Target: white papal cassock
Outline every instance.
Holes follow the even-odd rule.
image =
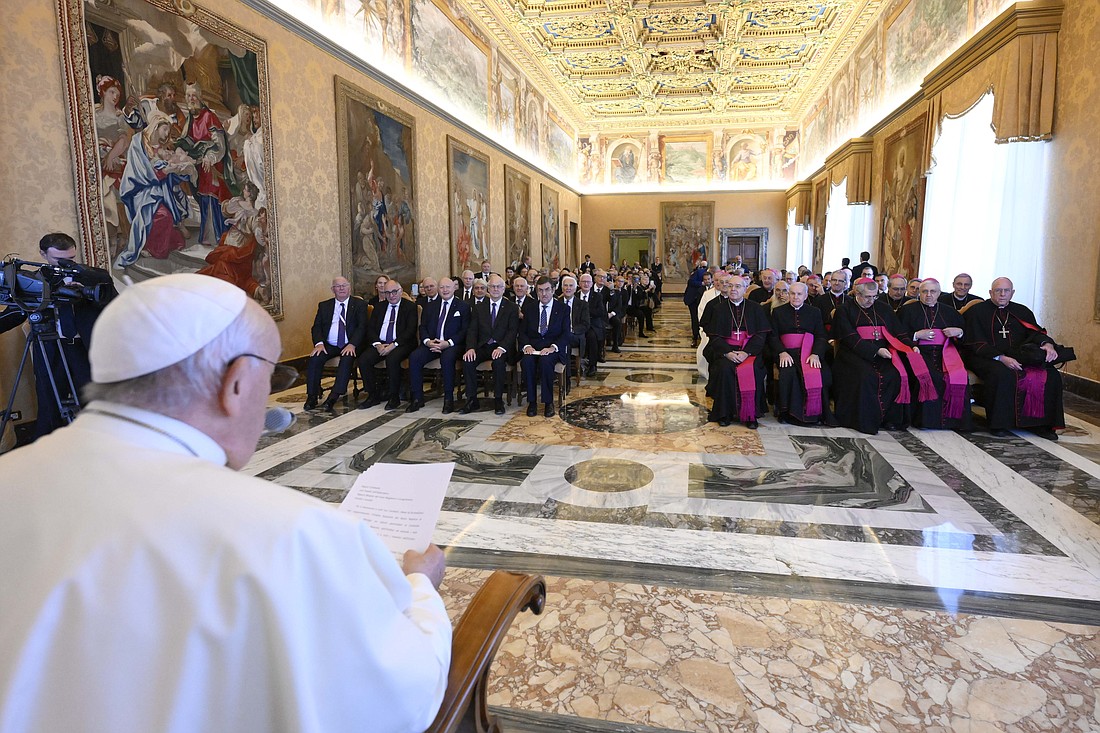
[[[213,440],[188,425],[148,411],[93,401],[71,426],[0,458],[0,722],[1,732],[306,731],[420,731],[431,723],[446,688],[452,629],[442,602],[426,576],[406,576],[368,525],[305,495],[228,469],[224,452]],[[101,410],[139,421],[140,425],[95,411]]]

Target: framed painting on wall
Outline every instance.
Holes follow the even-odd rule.
[[[507,165],[504,165],[504,176],[506,255],[504,267],[518,265],[530,252],[530,221],[531,183],[530,178]]]
[[[448,191],[452,272],[458,273],[468,268],[479,273],[481,260],[489,258],[490,253],[488,232],[489,168],[489,157],[448,136]]]
[[[666,183],[689,183],[709,180],[712,151],[712,139],[708,137],[681,137],[661,136],[660,145],[662,152],[662,181]]]
[[[685,282],[698,263],[708,257],[709,246],[714,228],[714,202],[662,202],[660,206],[661,214],[660,220],[665,266],[665,282]]]
[[[926,120],[922,117],[886,138],[882,162],[883,200],[880,238],[882,270],[892,273],[901,273],[910,278],[916,277],[919,262],[926,181],[920,169],[925,141]]]
[[[812,259],[814,272],[825,273],[824,254],[824,246],[829,190],[829,177],[826,173],[812,181],[813,188],[812,195],[812,212],[811,216],[813,244],[812,249]]]
[[[86,262],[137,281],[172,273],[201,272],[236,284],[278,318],[283,317],[271,137],[266,43],[203,7],[191,6],[186,16],[172,0],[60,0],[58,18],[71,134],[79,227]]]
[[[415,175],[414,152],[415,129],[412,116],[373,96],[340,77],[336,77],[337,150],[342,260],[343,272],[351,282],[354,294],[366,297],[373,296],[373,281],[382,272],[398,280],[407,288],[417,280],[417,205],[414,186]]]
[[[560,229],[561,214],[559,206],[559,193],[545,184],[541,184],[540,211],[542,230],[542,262],[548,269],[555,269],[561,266]]]

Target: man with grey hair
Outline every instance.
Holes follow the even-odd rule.
[[[456,294],[456,298],[472,306],[474,295],[473,289],[474,281],[474,274],[471,270],[467,269],[462,272],[460,277],[461,283],[461,292]]]
[[[334,298],[319,302],[311,332],[312,341],[314,345],[307,363],[307,399],[303,409],[310,410],[316,408],[320,396],[322,371],[326,362],[335,357],[339,357],[336,378],[328,397],[323,404],[325,411],[332,412],[337,399],[344,396],[356,362],[357,350],[362,344],[367,329],[368,307],[361,298],[351,296],[351,283],[345,278],[340,276],[333,278],[331,288]],[[384,284],[379,286],[379,297],[383,297]]]
[[[268,314],[238,288],[213,277],[183,274],[153,278],[129,287],[104,310],[92,334],[89,405],[71,425],[0,458],[0,472],[19,479],[0,484],[0,689],[0,717],[7,727],[48,731],[253,730],[423,730],[433,719],[447,687],[452,627],[437,590],[446,566],[439,548],[405,554],[403,568],[365,523],[307,495],[237,472],[250,460],[262,431],[269,390],[284,379],[278,329]]]

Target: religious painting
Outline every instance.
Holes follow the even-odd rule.
[[[678,138],[662,136],[660,143],[663,151],[662,160],[662,178],[665,183],[689,183],[706,181],[709,177],[712,143],[711,138]]]
[[[832,87],[831,126],[829,137],[829,148],[834,149],[854,135],[856,128],[856,113],[854,97],[847,64],[835,78]]]
[[[814,272],[819,273],[824,273],[824,247],[829,191],[829,177],[826,173],[813,181],[811,222],[812,226],[812,260]]]
[[[335,39],[362,58],[371,60],[371,64],[395,71],[403,69],[408,50],[407,17],[403,0],[377,0],[373,2],[344,2],[340,0],[280,0],[275,3],[309,25],[323,27],[328,37]]]
[[[611,183],[621,185],[629,185],[641,181],[640,168],[644,161],[644,154],[640,143],[633,140],[622,140],[613,144],[608,162],[609,166],[609,179]]]
[[[86,262],[109,270],[118,279],[128,276],[137,281],[166,274],[201,272],[236,284],[279,319],[282,309],[270,125],[266,42],[199,6],[184,15],[171,0],[116,0],[108,4],[91,0],[60,0],[58,7],[72,138],[80,231]]]
[[[802,169],[811,171],[823,161],[828,151],[826,147],[827,126],[826,122],[829,112],[830,101],[828,91],[815,101],[810,111],[804,119],[801,128],[801,158],[806,167]]]
[[[446,106],[457,111],[471,122],[486,122],[488,118],[489,71],[489,49],[482,41],[476,39],[452,19],[448,11],[431,0],[411,0],[412,54],[412,69],[430,98],[444,101]]]
[[[559,193],[545,184],[541,184],[541,205],[540,212],[542,231],[542,260],[544,265],[551,269],[559,268],[561,264],[560,229],[561,214],[559,206]]]
[[[522,132],[522,141],[528,154],[541,158],[543,154],[542,142],[544,137],[544,107],[542,98],[530,87],[526,87],[522,97],[525,101],[523,105]]]
[[[530,178],[507,165],[504,165],[504,176],[506,259],[505,265],[518,265],[530,252],[530,218],[531,184]]]
[[[922,117],[887,138],[884,149],[882,178],[883,184],[881,235],[882,269],[888,272],[898,272],[911,278],[916,276],[919,260],[926,180],[921,173],[926,120]]]
[[[337,148],[342,262],[343,272],[351,282],[354,294],[369,297],[376,277],[383,272],[408,286],[417,280],[417,206],[414,188],[414,121],[412,116],[336,76]]]
[[[796,181],[796,170],[800,152],[800,136],[797,128],[791,129],[779,128],[774,133],[779,144],[772,147],[772,178],[785,181]]]
[[[661,202],[660,207],[661,215],[660,219],[665,278],[665,282],[685,282],[700,261],[707,259],[709,246],[714,228],[714,202]]]
[[[743,133],[734,136],[728,146],[726,178],[732,182],[749,182],[763,178],[767,171],[767,159],[765,155],[767,148],[767,141],[761,136],[748,133]]]
[[[882,69],[879,33],[871,33],[866,41],[857,51],[854,58],[854,93],[855,115],[860,127],[864,127],[877,110],[880,102]]]
[[[915,91],[926,73],[958,47],[967,34],[968,14],[968,0],[905,0],[888,16],[885,26],[885,65],[887,96]]]
[[[552,169],[565,176],[573,177],[575,169],[575,146],[572,134],[566,131],[560,121],[556,119],[556,115],[550,114],[548,122],[548,157],[547,162]]]
[[[507,145],[514,145],[518,140],[518,118],[517,105],[519,85],[519,73],[501,58],[499,54],[495,54],[493,60],[495,66],[496,112],[495,110],[496,127],[500,135],[501,140]]]
[[[489,258],[489,157],[448,136],[448,192],[452,272],[459,273],[466,269],[479,271],[481,260]]]

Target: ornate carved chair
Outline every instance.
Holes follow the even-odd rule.
[[[454,629],[451,663],[447,690],[440,709],[428,733],[499,733],[500,729],[494,716],[489,713],[487,702],[487,685],[489,668],[508,629],[517,615],[525,609],[541,615],[545,603],[545,583],[542,577],[497,570],[493,573],[476,593]]]

